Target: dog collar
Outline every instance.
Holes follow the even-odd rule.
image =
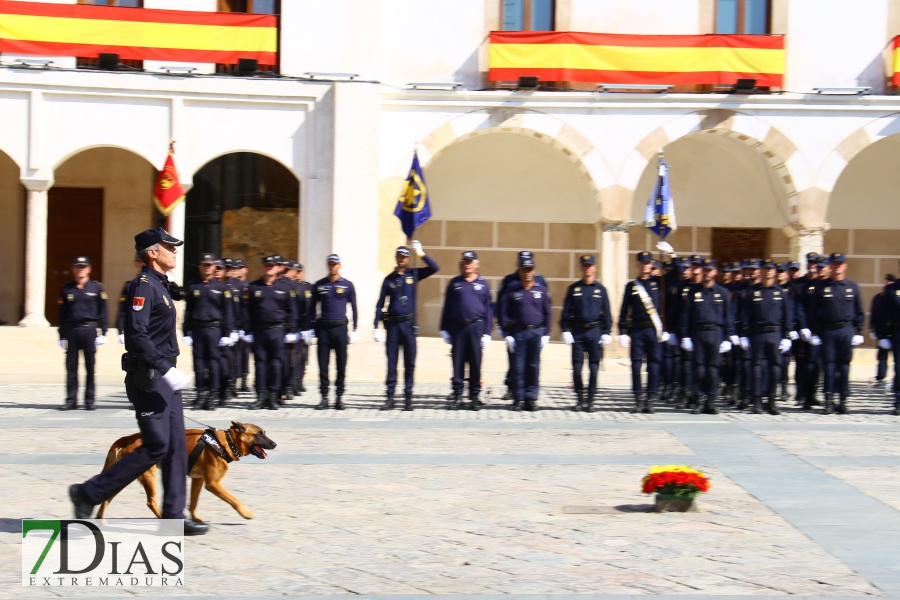
[[[234,460],[238,460],[242,455],[233,440],[230,429],[225,429],[225,437],[229,447],[234,456]]]
[[[188,469],[187,473],[189,474],[195,465],[203,450],[207,447],[214,449],[224,460],[229,463],[234,461],[216,437],[216,430],[212,428],[208,428],[203,432],[189,457],[188,464]]]

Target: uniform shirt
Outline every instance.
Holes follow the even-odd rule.
[[[312,316],[311,312],[314,286],[309,282],[306,281],[296,282],[296,310],[298,326],[299,329],[306,330],[310,329],[312,325],[310,321]]]
[[[623,295],[618,325],[619,332],[624,335],[629,333],[628,323],[651,322],[651,317],[648,313],[637,287],[634,279],[626,284]],[[653,308],[658,312],[660,305],[660,294],[659,279],[655,277],[650,277],[639,281],[651,299]]]
[[[894,329],[900,326],[900,281],[896,281],[884,287],[885,295],[885,314],[886,324],[889,334]]]
[[[500,304],[498,319],[500,327],[507,333],[515,331],[517,326],[530,325],[543,325],[549,328],[551,321],[551,303],[549,291],[544,285],[534,282],[530,289],[525,289],[520,282],[509,284]]]
[[[600,322],[599,328],[602,334],[609,334],[612,323],[609,298],[606,288],[597,280],[590,284],[586,284],[582,279],[568,286],[563,304],[560,320],[561,331],[570,332],[574,323]]]
[[[665,330],[673,333],[677,331],[679,319],[681,312],[683,290],[693,284],[692,283],[679,277],[673,285],[669,285],[666,290],[665,311]]]
[[[520,281],[518,271],[506,275],[503,279],[502,279],[497,291],[497,296],[495,306],[496,310],[494,312],[499,321],[499,306],[504,296],[507,292],[509,286]],[[536,273],[534,275],[534,282],[548,288],[546,281],[540,274]]]
[[[165,274],[144,266],[140,274],[130,283],[126,301],[125,331],[126,351],[151,367],[163,374],[172,366],[166,359],[178,356],[179,352],[176,336],[176,310],[174,302],[170,297],[167,278]]]
[[[236,277],[226,277],[225,282],[230,289],[233,302],[232,311],[232,324],[234,330],[244,330],[242,299],[246,284]]]
[[[467,281],[461,274],[451,279],[446,289],[440,324],[440,330],[451,332],[459,330],[466,323],[481,320],[483,335],[489,335],[492,327],[493,317],[490,286],[485,278],[479,274],[472,282]]]
[[[768,287],[762,283],[757,283],[741,292],[740,325],[740,331],[745,336],[754,333],[760,333],[759,328],[766,327],[779,327],[778,331],[782,337],[786,337],[792,322],[790,307],[785,290],[777,284]]]
[[[889,312],[889,299],[886,292],[887,286],[884,289],[873,297],[870,306],[870,313],[869,328],[880,340],[888,337],[889,333],[887,329],[888,316]]]
[[[133,280],[127,280],[124,284],[120,293],[118,303],[117,322],[116,327],[119,333],[120,334],[124,334],[125,321],[125,317],[128,307],[127,303],[128,289],[132,281]]]
[[[730,292],[723,286],[717,283],[710,287],[700,284],[696,284],[690,288],[683,304],[679,329],[681,337],[691,337],[694,332],[703,331],[702,326],[708,326],[715,325],[720,327],[725,337],[729,337],[735,333],[730,304]]]
[[[243,300],[244,312],[243,320],[247,331],[253,331],[282,322],[288,332],[292,332],[296,327],[294,292],[280,280],[276,279],[271,284],[267,284],[261,278],[250,283],[245,291]]]
[[[59,301],[58,327],[60,339],[64,338],[69,330],[89,322],[97,322],[96,327],[102,329],[102,334],[106,335],[108,325],[107,306],[107,296],[100,281],[88,280],[85,284],[83,289],[79,289],[74,281],[67,282],[61,289]]]
[[[386,298],[390,300],[387,312],[388,316],[395,317],[409,315],[414,311],[416,304],[416,283],[436,273],[439,268],[436,262],[426,255],[422,257],[427,266],[413,269],[406,269],[404,275],[399,275],[395,271],[387,275],[384,279],[376,306],[374,325],[376,329],[383,317],[382,312]]]
[[[810,308],[807,316],[810,328],[818,334],[832,325],[842,322],[846,322],[852,325],[856,334],[861,335],[864,328],[864,316],[860,291],[856,283],[848,279],[837,281],[826,279],[818,284],[809,303]]]
[[[327,276],[317,281],[314,285],[312,304],[310,311],[311,318],[316,315],[317,307],[319,312],[318,319],[334,321],[347,319],[347,304],[351,306],[353,331],[357,330],[358,315],[355,288],[353,283],[341,276],[333,282]]]
[[[212,278],[207,283],[198,278],[191,281],[185,288],[186,299],[183,333],[188,336],[193,330],[195,320],[202,321],[218,321],[222,323],[222,328],[226,335],[235,329],[233,315],[235,304],[231,287],[225,283]]]

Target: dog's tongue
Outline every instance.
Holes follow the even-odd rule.
[[[265,450],[260,446],[257,446],[259,452],[260,452],[262,460],[263,459],[267,458],[267,454]]]

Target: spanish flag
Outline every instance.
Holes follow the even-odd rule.
[[[174,141],[170,142],[169,151],[163,168],[159,173],[154,189],[153,197],[155,206],[164,216],[168,216],[174,209],[175,207],[185,199],[185,193],[180,183],[174,162]]]
[[[545,81],[563,81],[620,84],[668,84],[677,85],[734,84],[738,78],[754,78],[761,87],[781,87],[785,69],[784,36],[764,35],[636,35],[568,32],[517,32],[491,32],[489,55],[489,79],[493,81],[514,81],[523,76],[536,76]]]
[[[888,72],[890,77],[891,85],[896,87],[900,86],[900,35],[893,38],[890,51]]]

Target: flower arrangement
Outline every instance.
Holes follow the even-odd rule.
[[[700,471],[684,466],[668,465],[659,467],[655,466],[651,468],[649,472],[642,480],[642,492],[646,494],[656,493],[686,500],[695,498],[701,492],[705,493],[710,489],[711,485],[707,477]]]

